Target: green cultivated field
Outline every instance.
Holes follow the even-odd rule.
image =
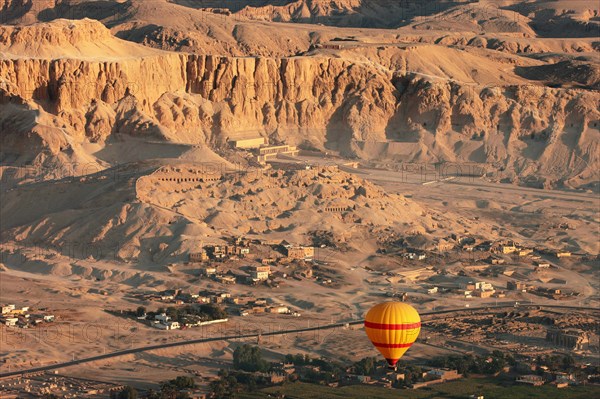
[[[589,399],[600,396],[600,386],[581,386],[558,389],[552,385],[546,385],[539,387],[534,387],[518,385],[509,385],[493,379],[477,379],[469,378],[458,381],[441,384],[416,390],[390,389],[360,385],[332,388],[313,384],[299,383],[290,383],[280,386],[267,388],[256,392],[240,394],[238,397],[242,399],[249,399],[274,397],[278,394],[284,394],[286,398],[313,399],[338,399],[353,398],[394,399],[401,398],[416,399],[425,398],[430,399],[439,398],[464,399],[473,394],[479,394],[484,395],[485,399],[538,399]]]

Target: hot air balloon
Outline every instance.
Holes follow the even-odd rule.
[[[400,302],[384,302],[376,305],[369,310],[365,318],[365,327],[366,333],[373,344],[386,359],[390,368],[395,370],[398,361],[412,345],[418,337],[420,331],[421,323],[419,314],[411,305]]]

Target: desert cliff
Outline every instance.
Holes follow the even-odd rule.
[[[518,71],[543,68],[534,60],[515,67],[509,58],[491,66],[484,62],[485,53],[468,52],[468,62],[436,65],[434,60],[445,54],[449,59],[454,55],[434,45],[359,49],[352,57],[339,58],[326,50],[315,50],[307,56],[282,58],[209,56],[156,50],[117,39],[100,23],[92,20],[72,21],[59,20],[50,23],[19,27],[2,27],[0,31],[0,87],[3,104],[3,154],[19,153],[24,139],[38,142],[31,149],[31,158],[45,148],[55,156],[87,142],[102,143],[114,136],[125,134],[179,143],[222,145],[228,140],[260,134],[274,141],[338,150],[347,155],[356,155],[366,159],[397,156],[391,148],[403,147],[404,160],[436,162],[443,160],[499,163],[519,177],[540,174],[548,176],[543,184],[579,186],[587,184],[593,172],[594,155],[598,149],[598,91],[579,88],[552,88],[524,79]],[[489,76],[486,84],[464,83],[474,74]],[[597,87],[598,70],[591,70],[585,83]],[[394,143],[379,151],[371,143]],[[468,65],[481,59],[480,70],[474,71]],[[28,115],[32,120],[26,128],[19,122]],[[105,56],[101,61],[93,56],[100,48]]]

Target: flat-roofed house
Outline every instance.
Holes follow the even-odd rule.
[[[251,266],[250,269],[250,274],[252,279],[257,280],[266,280],[269,278],[271,270],[269,265],[264,265],[262,266]]]
[[[282,306],[276,306],[270,307],[266,309],[266,312],[271,313],[276,313],[280,314],[287,313],[289,312],[289,308],[285,306],[281,305]]]
[[[286,254],[289,260],[290,259],[304,259],[305,257],[305,252],[303,247],[297,246],[296,247],[292,247],[286,248]]]

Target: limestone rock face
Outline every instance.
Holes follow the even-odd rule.
[[[55,155],[62,151],[78,152],[74,148],[87,142],[103,143],[114,135],[129,135],[178,143],[222,145],[228,140],[260,134],[278,141],[336,150],[367,159],[395,156],[401,152],[405,160],[438,161],[442,160],[500,163],[515,176],[548,174],[547,184],[585,185],[593,175],[600,123],[599,92],[575,88],[550,88],[522,80],[510,65],[502,64],[503,72],[511,83],[503,86],[461,83],[409,71],[417,65],[430,65],[426,46],[398,50],[384,49],[358,56],[342,58],[317,53],[311,56],[278,58],[232,57],[176,53],[153,49],[116,39],[100,22],[85,19],[80,21],[63,20],[23,27],[0,27],[0,100],[7,106],[2,109],[2,142],[5,153],[38,152],[43,149]],[[559,71],[533,67],[520,72],[534,74],[541,79]],[[449,74],[462,76],[467,68],[457,62]],[[596,73],[586,69],[585,84],[596,82]],[[481,64],[491,73],[493,64]],[[90,55],[103,54],[103,60]],[[568,73],[577,73],[574,66]]]

